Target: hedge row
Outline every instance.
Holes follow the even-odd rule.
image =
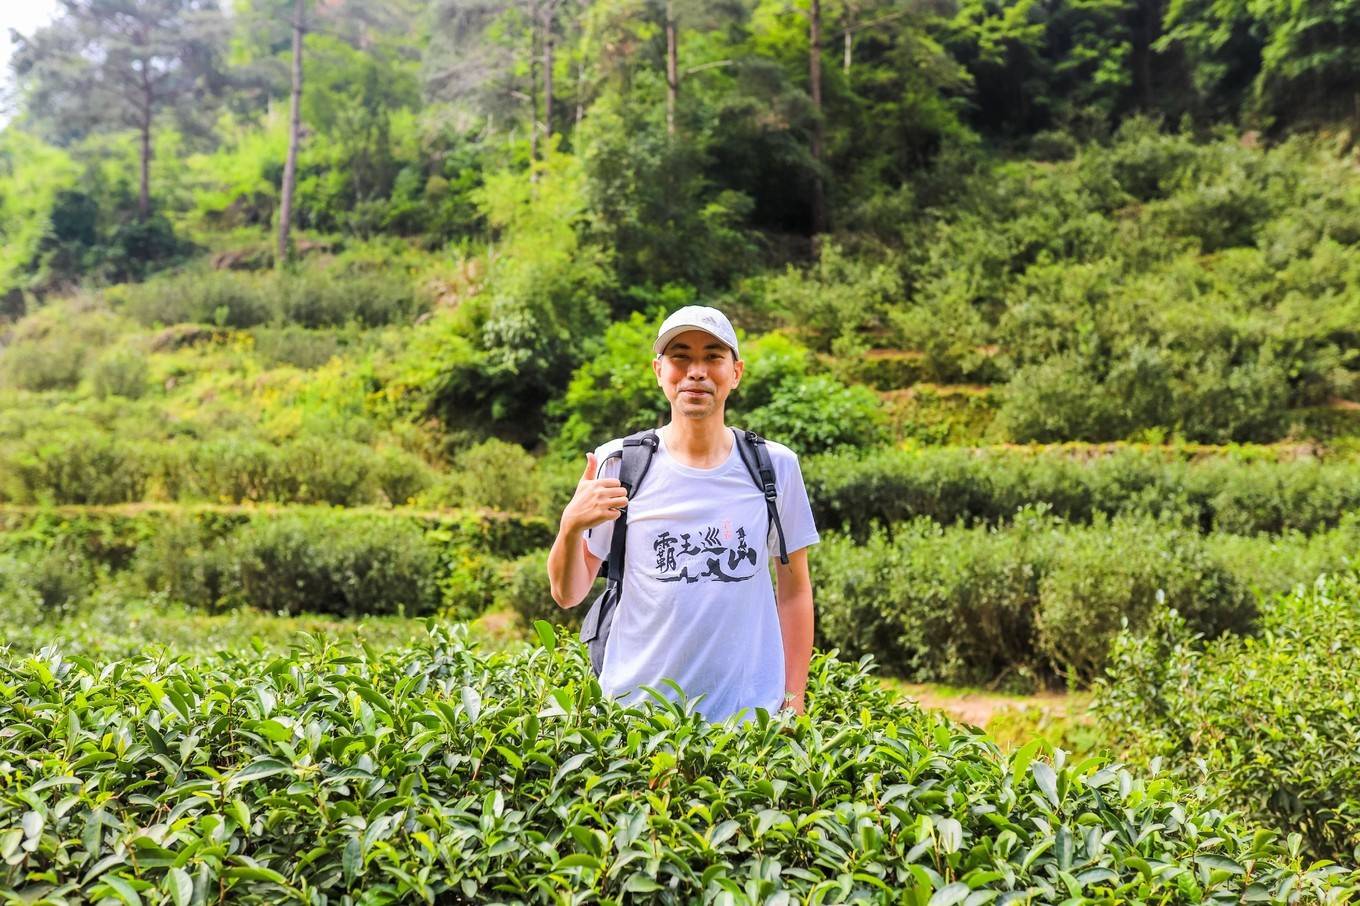
[[[909,451],[885,450],[815,456],[803,461],[804,476],[819,526],[846,530],[864,538],[873,522],[892,523],[925,516],[944,523],[997,524],[1010,520],[1020,507],[1043,502],[1068,521],[1089,522],[1095,515],[1144,514],[1175,519],[1200,530],[1238,533],[1279,532],[1294,529],[1309,532],[1335,525],[1344,513],[1360,509],[1360,462],[1305,459],[1284,462],[1239,460],[1219,456],[1192,462],[1168,459],[1158,452],[1127,449],[1081,461],[1061,454],[945,449]]]
[[[1025,509],[1006,527],[945,527],[924,518],[871,532],[862,540],[830,531],[810,553],[817,618],[817,644],[857,656],[871,653],[888,672],[917,681],[1000,684],[1022,691],[1065,679],[1083,684],[1098,674],[1124,618],[1137,627],[1160,610],[1175,606],[1205,632],[1251,630],[1258,593],[1285,590],[1324,571],[1360,567],[1360,513],[1346,517],[1336,529],[1307,536],[1295,532],[1279,536],[1202,535],[1183,526],[1141,518],[1096,516],[1091,526],[1066,524],[1039,510]],[[528,621],[546,619],[577,628],[589,603],[564,611],[550,599],[543,551],[516,560],[503,597]]]
[[[1198,806],[1189,790],[1092,759],[1074,763],[1031,745],[1008,757],[983,737],[896,701],[866,671],[819,655],[811,666],[808,718],[709,725],[688,701],[624,708],[602,696],[580,645],[560,643],[544,625],[541,648],[488,658],[442,627],[424,642],[382,653],[315,638],[288,656],[224,656],[205,665],[145,654],[105,664],[57,652],[0,659],[0,763],[16,765],[0,792],[0,897],[9,900],[168,903],[382,902],[821,903],[1148,902],[1341,901],[1360,879],[1338,866],[1304,866],[1285,841]]]
[[[1141,761],[1159,758],[1197,785],[1204,785],[1233,809],[1245,810],[1252,820],[1303,835],[1309,849],[1320,858],[1360,859],[1360,634],[1360,577],[1322,577],[1316,584],[1272,600],[1264,607],[1259,638],[1226,637],[1206,642],[1178,615],[1166,614],[1146,636],[1122,635],[1115,648],[1109,676],[1099,687],[1094,707],[1111,742]]]
[[[126,515],[110,512],[67,516],[55,511],[0,511],[0,551],[10,564],[0,579],[0,598],[12,618],[24,614],[39,620],[64,615],[98,587],[118,580],[132,593],[157,593],[173,601],[210,610],[246,605],[282,613],[323,613],[359,615],[443,613],[466,619],[487,608],[501,587],[502,561],[550,542],[551,530],[543,520],[472,515],[428,516],[297,508],[280,513],[182,509]]]
[[[93,432],[75,432],[36,436],[0,447],[0,500],[23,504],[109,504],[150,500],[173,501],[320,503],[348,506],[405,504],[436,481],[435,472],[418,457],[393,447],[380,450],[341,438],[307,437],[277,445],[257,440],[226,438],[194,442],[165,442],[130,440]]]

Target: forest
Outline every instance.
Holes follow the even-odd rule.
[[[13,32],[0,141],[0,901],[7,903],[899,903],[1348,903],[1360,897],[1360,64],[1360,0],[463,0],[63,0],[49,25]],[[681,691],[655,708],[622,707],[605,696],[576,637],[582,614],[552,601],[544,562],[588,450],[671,416],[648,362],[661,319],[683,304],[716,305],[736,324],[747,371],[726,415],[797,453],[822,541],[810,550],[817,627],[805,716],[709,725]],[[953,699],[1004,701],[985,721],[959,718]]]

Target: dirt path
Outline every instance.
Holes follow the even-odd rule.
[[[1022,710],[1037,707],[1051,717],[1059,718],[1067,716],[1072,706],[1071,698],[1063,693],[1044,693],[1028,696],[1014,696],[969,690],[959,690],[929,685],[893,682],[889,685],[902,696],[917,702],[923,707],[941,711],[958,721],[984,728],[998,712],[1004,709]]]

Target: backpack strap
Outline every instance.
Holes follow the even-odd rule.
[[[780,563],[786,566],[789,562],[784,534],[779,517],[777,505],[777,487],[774,471],[765,440],[754,431],[732,428],[741,458],[757,487],[761,489],[766,500],[770,523],[775,527],[778,539]]]
[[[606,578],[611,594],[604,594],[587,614],[583,622],[581,636],[583,641],[590,642],[598,637],[602,625],[607,626],[609,613],[619,600],[626,552],[628,512],[626,506],[614,522],[609,553],[603,561],[597,575]],[[619,478],[631,502],[649,468],[658,444],[658,439],[654,429],[648,429],[625,437],[621,450],[606,457],[597,472],[602,472],[604,466],[614,455],[621,458]]]
[[[619,479],[630,501],[635,495],[650,466],[658,445],[658,438],[654,428],[627,436],[623,441]],[[602,567],[608,571],[604,574],[610,581],[621,585],[626,550],[628,510],[625,506],[614,524],[610,552]]]

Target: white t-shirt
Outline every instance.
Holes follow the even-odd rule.
[[[718,723],[746,708],[745,720],[753,717],[756,706],[775,712],[783,703],[785,673],[781,633],[768,563],[780,550],[763,495],[747,471],[733,437],[731,453],[721,465],[710,469],[692,468],[673,459],[662,440],[628,510],[628,538],[622,596],[614,616],[600,677],[604,692],[626,704],[651,699],[640,686],[651,686],[673,700],[675,692],[659,682],[669,676],[692,698],[703,695],[696,708],[706,719]],[[796,455],[784,445],[766,442],[778,489],[778,509],[789,555],[819,540]],[[596,557],[607,559],[615,523],[611,520],[587,532],[587,547]],[[598,462],[622,448],[622,439],[614,439],[595,450]],[[621,460],[615,456],[597,477],[617,477]]]

